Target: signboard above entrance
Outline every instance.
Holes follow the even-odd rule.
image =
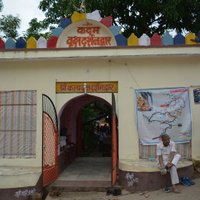
[[[111,31],[104,25],[102,23],[92,20],[87,20],[80,21],[76,23],[73,23],[66,28],[61,34],[58,39],[57,44],[57,48],[68,48],[87,47],[98,47],[113,46],[117,46],[115,38]]]
[[[112,81],[110,82],[56,82],[56,93],[117,93],[118,91],[118,82],[116,81]]]

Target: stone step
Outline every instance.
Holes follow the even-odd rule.
[[[61,191],[69,192],[67,191],[107,191],[108,188],[111,187],[111,182],[109,181],[104,181],[86,180],[75,180],[71,181],[67,180],[56,180],[56,181],[49,186],[48,185],[48,190],[50,191],[54,190]]]

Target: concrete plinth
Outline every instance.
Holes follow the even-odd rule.
[[[169,174],[165,175],[166,176],[161,176],[160,171],[156,165],[156,162],[149,161],[143,160],[134,161],[126,160],[122,160],[120,163],[119,168],[120,166],[119,175],[119,184],[124,188],[125,188],[130,191],[135,191],[156,190],[171,185],[170,176]],[[183,176],[192,178],[194,171],[193,165],[192,161],[181,161],[178,166],[178,171],[179,177]]]

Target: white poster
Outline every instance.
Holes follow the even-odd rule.
[[[191,114],[189,98],[189,88],[171,88],[169,89],[150,89],[136,90],[136,94],[137,106],[136,110],[137,112],[137,125],[139,136],[140,142],[144,145],[150,145],[155,144],[159,142],[159,136],[165,133],[169,135],[174,142],[179,143],[186,143],[191,140],[192,126]]]

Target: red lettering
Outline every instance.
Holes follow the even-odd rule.
[[[99,34],[100,27],[77,27],[77,33],[82,34],[88,34],[90,36],[94,36],[95,34]]]
[[[180,89],[170,90],[171,93],[184,92],[186,92],[190,90],[187,88],[182,88],[184,89]]]
[[[100,46],[110,46],[111,44],[111,37],[79,37],[75,36],[73,37],[69,36],[66,42],[66,44],[70,47],[83,47]]]

